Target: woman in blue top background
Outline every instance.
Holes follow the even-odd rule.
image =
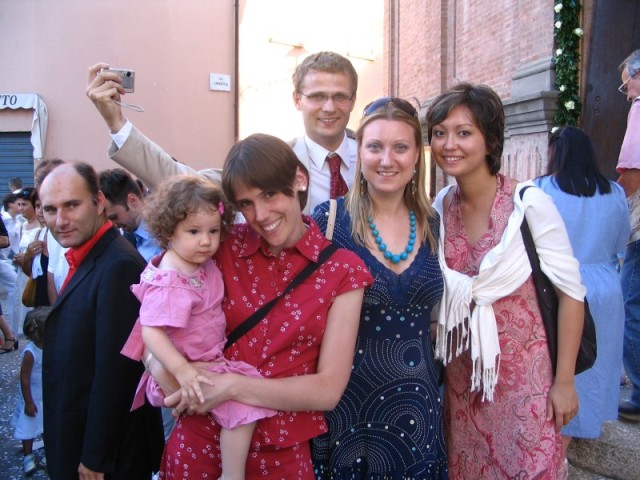
[[[590,138],[581,130],[574,127],[561,127],[553,133],[549,142],[547,175],[537,178],[534,183],[552,197],[566,225],[574,255],[579,261],[582,280],[587,289],[587,298],[596,327],[598,356],[592,368],[575,377],[576,387],[579,399],[579,413],[562,430],[565,452],[572,437],[585,438],[599,438],[604,421],[616,419],[618,415],[618,398],[619,380],[622,364],[622,350],[624,323],[624,305],[619,275],[617,269],[619,252],[623,252],[630,234],[629,212],[623,189],[616,183],[605,178],[598,169],[595,153]]]
[[[338,199],[333,242],[358,254],[375,278],[374,284],[365,290],[351,377],[341,400],[335,409],[326,413],[330,433],[313,440],[313,455],[316,479],[402,479],[406,478],[435,479],[447,478],[447,460],[444,446],[442,406],[430,334],[431,311],[441,298],[443,283],[436,252],[438,221],[426,194],[425,181],[426,168],[420,123],[415,108],[405,100],[385,97],[373,102],[366,108],[357,133],[358,152],[356,181],[347,195]],[[317,206],[312,216],[326,233],[329,213],[329,201]]]

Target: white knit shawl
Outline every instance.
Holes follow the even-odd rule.
[[[451,269],[446,264],[444,252],[445,235],[443,201],[446,195],[453,186],[445,187],[437,196],[434,205],[440,216],[439,262],[443,272],[444,290],[439,313],[435,354],[445,365],[451,361],[454,351],[452,347],[454,329],[456,334],[455,356],[471,347],[472,372],[471,377],[471,392],[483,388],[483,400],[492,401],[498,379],[500,352],[496,319],[492,303],[511,294],[529,278],[531,269],[520,231],[520,226],[526,212],[527,217],[541,262],[541,268],[558,288],[572,297],[582,301],[586,290],[580,283],[579,264],[573,255],[564,224],[550,197],[536,187],[529,189],[525,195],[526,202],[521,201],[519,191],[525,186],[534,184],[530,181],[517,185],[514,197],[514,209],[499,243],[486,254],[480,265],[478,274],[471,277]],[[475,305],[471,312],[472,301]]]

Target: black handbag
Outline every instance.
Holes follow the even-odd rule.
[[[552,283],[546,275],[542,272],[538,255],[535,246],[526,218],[524,218],[520,228],[524,244],[532,269],[532,276],[535,286],[537,298],[546,333],[548,346],[554,374],[555,375],[557,363],[558,337],[558,296]],[[579,374],[593,366],[597,356],[597,348],[595,324],[590,311],[586,297],[584,303],[584,323],[580,345],[576,362],[575,374]],[[525,190],[530,187],[524,187],[520,192],[521,200]]]

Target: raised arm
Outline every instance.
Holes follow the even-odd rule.
[[[214,181],[220,182],[220,174],[213,169],[209,169],[199,172],[188,166],[177,162],[159,146],[153,142],[135,128],[129,124],[130,131],[123,138],[124,143],[119,146],[114,142],[109,145],[108,153],[110,158],[140,179],[151,189],[166,178],[180,174],[201,174]],[[120,134],[127,123],[119,103],[124,92],[119,75],[115,73],[102,70],[110,66],[105,63],[98,63],[89,68],[87,94],[104,120],[112,134]]]

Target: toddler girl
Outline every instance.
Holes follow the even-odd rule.
[[[133,359],[142,359],[144,347],[180,384],[183,399],[204,401],[199,383],[212,383],[188,362],[217,362],[207,369],[217,373],[229,372],[253,376],[261,376],[255,368],[245,363],[226,360],[223,356],[226,323],[222,309],[224,290],[221,274],[212,259],[217,250],[226,226],[233,222],[233,212],[225,202],[222,192],[211,182],[196,176],[177,176],[163,182],[149,198],[144,215],[147,227],[165,251],[152,259],[141,275],[141,283],[130,287],[141,303],[139,320],[121,353]],[[245,464],[256,420],[275,415],[276,411],[228,401],[214,407],[210,412],[222,428],[221,443],[223,479],[244,478]],[[164,407],[164,395],[151,376],[145,373],[140,383],[133,408],[142,404],[144,390],[151,404]]]
[[[33,454],[33,443],[35,438],[42,434],[43,430],[42,407],[42,346],[45,322],[51,310],[51,307],[37,307],[26,314],[23,329],[25,336],[30,340],[23,352],[20,373],[21,396],[19,394],[13,419],[14,433],[15,439],[22,440],[23,456],[23,467],[25,475],[31,475],[38,467]]]

